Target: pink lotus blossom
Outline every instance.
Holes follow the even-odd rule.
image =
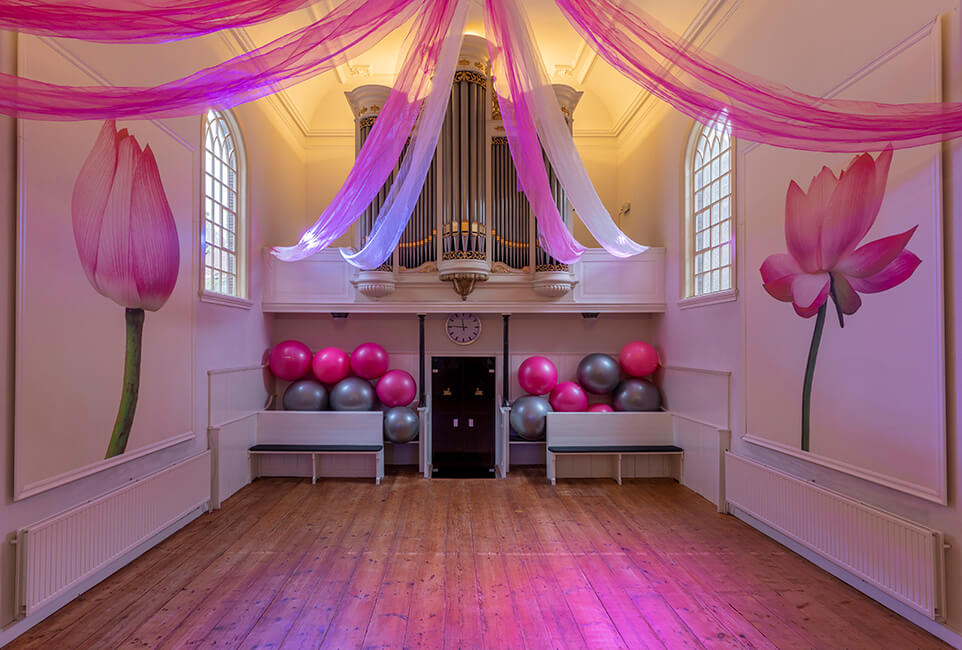
[[[868,154],[858,155],[838,178],[827,166],[813,179],[806,194],[793,180],[788,189],[786,203],[785,235],[788,252],[769,256],[760,268],[765,290],[777,300],[792,303],[796,312],[805,319],[814,316],[832,295],[840,314],[853,315],[861,305],[860,293],[876,293],[895,287],[910,277],[922,260],[905,248],[918,226],[900,234],[885,237],[857,247],[875,222],[884,196],[892,155],[890,146],[875,160]]]
[[[75,241],[81,264],[91,284],[99,293],[125,307],[157,311],[168,300],[175,286],[179,267],[179,241],[175,223],[164,190],[154,155],[149,146],[142,150],[135,137],[125,129],[117,132],[115,120],[108,120],[104,125],[76,180],[72,200],[72,212]]]

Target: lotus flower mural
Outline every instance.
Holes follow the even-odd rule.
[[[844,317],[856,313],[862,303],[860,295],[886,291],[906,281],[921,263],[920,259],[906,247],[918,227],[858,246],[876,221],[884,196],[893,153],[890,146],[875,159],[869,154],[857,155],[838,177],[826,166],[811,182],[805,193],[794,180],[789,185],[786,201],[785,236],[788,252],[771,255],[763,263],[760,270],[765,290],[776,300],[792,303],[797,314],[804,318],[816,317],[803,384],[801,436],[801,450],[809,451],[810,435],[811,394],[817,356],[823,332],[829,297],[834,304],[840,326],[844,328]]]
[[[157,311],[166,303],[176,284],[180,258],[178,233],[164,190],[154,155],[148,144],[144,149],[126,129],[117,132],[115,120],[108,120],[104,125],[76,180],[72,197],[72,220],[76,248],[87,279],[96,291],[125,308],[126,344],[123,384],[120,405],[105,457],[109,458],[125,453],[136,409],[140,382],[140,367],[145,311]]]

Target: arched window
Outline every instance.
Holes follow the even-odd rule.
[[[694,124],[688,145],[685,170],[686,182],[686,240],[687,250],[686,297],[690,298],[723,292],[731,292],[734,288],[734,229],[733,206],[734,200],[733,165],[734,151],[729,122],[724,112],[708,125]]]
[[[247,242],[245,168],[245,155],[236,122],[231,113],[209,110],[204,119],[203,228],[203,279],[204,293],[241,299],[247,299]]]

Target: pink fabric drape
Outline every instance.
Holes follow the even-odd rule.
[[[494,79],[504,127],[519,181],[538,223],[540,244],[552,256],[563,263],[573,263],[583,255],[585,249],[572,235],[565,225],[552,196],[538,135],[533,109],[528,94],[531,90],[518,61],[518,34],[510,30],[511,13],[507,9],[505,0],[485,0],[485,22]],[[560,114],[556,99],[552,110]]]
[[[449,55],[452,47],[442,48],[451,41],[452,24],[458,6],[466,0],[433,0],[418,17],[403,65],[393,88],[357,158],[344,184],[318,219],[302,236],[295,246],[277,247],[271,252],[283,261],[297,261],[325,248],[345,233],[372,201],[395,167],[422,107],[422,103],[430,90],[442,49]],[[380,263],[376,254],[373,260],[367,262],[358,257],[357,264],[375,266]],[[402,230],[410,215],[409,209],[403,216]],[[423,176],[415,189],[419,193],[423,180]],[[454,35],[460,41],[460,31]],[[456,58],[457,52],[455,48],[452,59]],[[463,31],[463,11],[461,23]]]
[[[199,114],[210,108],[226,108],[267,95],[304,79],[334,68],[371,47],[414,15],[429,0],[346,0],[321,19],[250,52],[183,78],[155,87],[80,87],[56,85],[6,74],[0,75],[0,113],[15,117],[54,120],[169,117]]]
[[[390,258],[402,235],[420,196],[424,182],[433,159],[451,93],[451,87],[462,41],[469,3],[462,0],[457,3],[456,10],[448,28],[432,78],[430,91],[423,105],[398,173],[363,248],[358,251],[341,249],[342,256],[351,264],[362,269],[375,269]]]
[[[561,219],[553,200],[541,156],[542,146],[572,206],[580,219],[602,247],[615,257],[630,257],[647,249],[633,241],[618,228],[605,208],[586,171],[561,111],[536,46],[529,21],[517,0],[486,0],[486,22],[495,80],[508,141],[524,189],[537,219],[542,247],[559,261],[569,263],[579,258],[584,247],[571,245],[573,238]]]
[[[0,4],[0,29],[11,30],[37,35],[70,38],[99,42],[165,42],[190,38],[225,29],[241,27],[269,20],[312,3],[315,0],[275,0],[268,2],[261,0],[172,0],[162,3],[144,0],[4,0]]]
[[[883,148],[890,143],[896,148],[907,148],[942,141],[962,135],[962,103],[885,104],[872,102],[826,99],[803,94],[781,85],[746,73],[692,48],[629,0],[556,0],[557,4],[576,30],[602,58],[630,79],[677,109],[706,124],[724,113],[731,124],[733,135],[742,139],[790,148],[819,151],[856,152]]]

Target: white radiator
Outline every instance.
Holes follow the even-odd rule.
[[[727,453],[726,458],[726,498],[729,503],[894,598],[934,620],[943,616],[944,598],[944,545],[942,533],[858,502],[832,491],[761,464]]]
[[[21,616],[27,616],[53,601],[193,511],[207,504],[210,497],[210,453],[205,452],[72,509],[17,530],[17,582],[18,610]]]

